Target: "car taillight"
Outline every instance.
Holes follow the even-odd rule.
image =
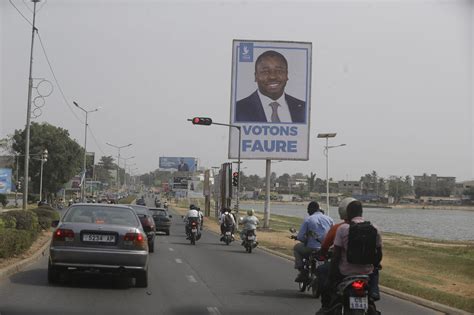
[[[361,290],[365,288],[366,282],[362,281],[358,280],[360,281],[355,281],[351,284],[353,289],[356,290]]]
[[[63,229],[59,228],[54,232],[53,239],[57,241],[73,241],[74,239],[74,233],[72,230],[68,229]]]
[[[191,224],[193,225],[191,226],[196,226],[197,223],[193,221]]]
[[[140,233],[126,233],[124,237],[124,244],[127,245],[133,245],[143,249],[146,248],[147,242],[146,243],[146,238]]]

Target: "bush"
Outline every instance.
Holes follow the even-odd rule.
[[[0,229],[0,258],[6,258],[23,253],[25,251],[32,245],[35,240],[37,235],[36,231],[19,230],[10,228]]]
[[[37,215],[38,219],[38,222],[41,229],[48,230],[51,226],[51,222],[55,220],[59,220],[59,213],[55,210],[50,210],[46,207],[40,207],[36,209],[31,210]]]
[[[0,203],[4,208],[8,203],[7,196],[4,194],[0,194]]]
[[[16,227],[16,221],[15,217],[9,216],[7,212],[6,213],[0,214],[0,218],[2,221],[4,225],[4,228],[10,228],[15,229]]]
[[[6,213],[2,214],[7,217],[13,217],[16,221],[16,229],[19,230],[24,230],[38,232],[39,230],[38,218],[36,214],[34,212],[27,210],[13,210]]]

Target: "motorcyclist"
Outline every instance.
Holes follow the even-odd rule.
[[[221,214],[219,218],[221,233],[221,242],[223,239],[223,237],[227,228],[231,230],[232,238],[234,238],[235,225],[235,219],[229,208],[225,207],[221,209]],[[230,223],[227,222],[231,221],[230,222]]]
[[[168,203],[166,200],[163,205],[165,207],[163,208],[167,210],[168,208]]]
[[[188,239],[189,238],[190,230],[191,230],[190,227],[192,221],[197,222],[198,226],[200,225],[200,217],[199,212],[194,204],[191,204],[187,213],[183,218],[185,223],[185,231]]]
[[[200,207],[197,207],[196,211],[197,210],[199,214],[200,223],[200,227],[201,231],[203,229],[204,217],[202,210],[201,211]]]
[[[341,224],[337,229],[334,239],[334,250],[329,269],[329,277],[324,286],[322,293],[321,303],[322,307],[315,315],[327,314],[331,306],[331,297],[334,295],[336,286],[345,276],[352,275],[358,275],[365,274],[370,275],[370,280],[369,285],[371,289],[370,295],[374,298],[374,294],[379,296],[378,289],[378,268],[382,259],[382,242],[379,230],[377,228],[376,245],[376,261],[372,264],[362,265],[349,263],[347,260],[348,243],[350,222],[359,223],[365,222],[362,216],[363,210],[361,202],[353,198],[344,198],[340,205],[340,216],[346,208],[347,222]]]
[[[319,207],[319,205],[316,201],[312,201],[308,204],[307,211],[309,216],[304,220],[296,237],[300,242],[295,245],[293,250],[295,259],[295,269],[299,270],[299,273],[294,282],[303,282],[307,277],[307,271],[304,269],[303,258],[308,258],[313,250],[319,250],[322,242],[327,232],[333,224],[333,220],[328,216],[324,215]]]
[[[247,211],[247,216],[244,217],[241,222],[243,226],[243,228],[241,232],[240,231],[240,236],[242,241],[242,245],[244,245],[244,239],[246,235],[247,231],[254,230],[256,230],[257,226],[259,222],[258,218],[254,215],[255,213],[254,209],[251,209]]]

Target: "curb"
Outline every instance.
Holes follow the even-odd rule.
[[[40,257],[45,255],[45,252],[49,246],[50,242],[50,237],[42,246],[39,250],[29,257],[19,261],[10,266],[0,269],[0,280],[2,280],[22,270],[32,263],[39,259]]]

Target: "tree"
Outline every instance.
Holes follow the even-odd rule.
[[[95,171],[96,179],[101,182],[111,184],[112,177],[110,174],[110,170],[112,170],[116,169],[112,156],[102,156],[95,168]]]
[[[80,172],[83,159],[84,150],[77,142],[70,138],[67,130],[45,123],[40,124],[33,122],[30,128],[30,152],[29,175],[33,183],[32,190],[39,193],[40,177],[40,167],[41,163],[39,158],[41,153],[44,149],[48,149],[48,160],[43,167],[43,191],[48,194],[55,193],[74,176]],[[12,147],[15,152],[20,155],[25,155],[25,130],[15,130],[12,140]],[[24,159],[20,159],[20,169],[24,169]]]
[[[308,188],[309,192],[311,192],[315,190],[316,182],[316,173],[311,172],[309,177],[308,178]]]

